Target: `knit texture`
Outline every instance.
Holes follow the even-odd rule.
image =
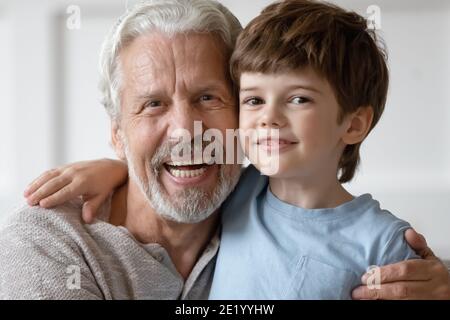
[[[114,226],[104,221],[97,220],[93,225],[85,225],[81,220],[81,203],[72,202],[52,210],[35,207],[23,206],[3,223],[0,229],[0,299],[206,299],[209,293],[219,242],[217,236],[213,239],[194,268],[189,278],[185,281],[177,271],[165,249],[158,244],[141,244],[124,228]]]

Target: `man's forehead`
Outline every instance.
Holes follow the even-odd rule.
[[[165,36],[156,32],[146,35],[140,36],[121,52],[121,62],[127,68],[136,72],[147,69],[158,70],[158,67],[165,67],[172,65],[178,68],[195,64],[195,69],[225,68],[228,68],[226,49],[214,35],[208,34],[192,34],[194,33],[176,35],[171,37]]]
[[[170,38],[157,33],[153,33],[138,38],[125,49],[121,55],[122,71],[124,75],[126,84],[133,86],[133,91],[141,92],[145,91],[160,90],[168,86],[173,87],[180,82],[191,87],[204,86],[219,86],[228,85],[228,62],[226,58],[225,47],[220,45],[215,37],[211,35],[195,34],[177,35]]]

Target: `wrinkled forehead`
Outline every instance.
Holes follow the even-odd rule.
[[[146,87],[158,85],[175,86],[181,83],[185,86],[195,85],[202,82],[217,82],[227,86],[231,85],[228,72],[229,67],[229,54],[225,45],[219,38],[212,34],[200,34],[192,33],[169,36],[154,32],[149,34],[138,37],[121,52],[120,57],[121,67],[125,84],[134,84],[136,90],[142,90]]]

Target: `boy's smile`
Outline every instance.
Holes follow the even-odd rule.
[[[283,137],[266,137],[262,138],[258,138],[256,143],[257,147],[261,150],[266,151],[264,152],[271,153],[276,152],[281,153],[289,150],[296,146],[299,142],[294,139],[287,139]]]

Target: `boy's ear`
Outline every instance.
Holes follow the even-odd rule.
[[[369,107],[361,107],[355,112],[347,116],[346,123],[346,130],[342,138],[343,142],[348,145],[353,145],[362,142],[365,138],[370,130],[373,121],[374,113],[372,107],[368,106]]]
[[[124,150],[123,138],[123,134],[121,130],[122,130],[117,120],[111,120],[111,142],[113,147],[116,154],[120,160],[126,160],[125,149]]]

